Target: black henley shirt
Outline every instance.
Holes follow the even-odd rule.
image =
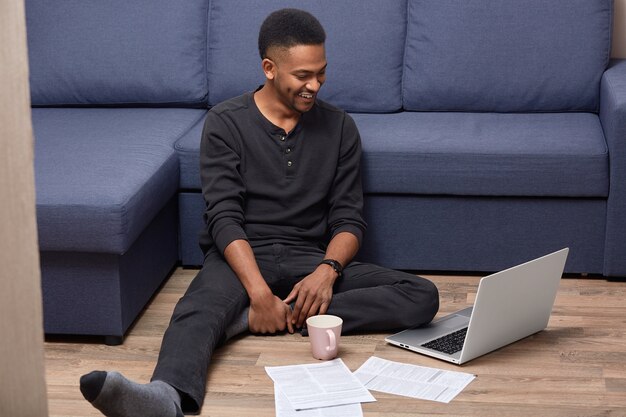
[[[206,205],[204,217],[206,227],[199,240],[205,253],[213,244],[223,253],[228,244],[237,239],[271,242],[299,242],[306,241],[326,244],[332,236],[343,231],[351,232],[361,241],[366,225],[362,215],[363,199],[360,172],[361,145],[358,131],[352,118],[343,111],[318,99],[310,111],[303,113],[296,127],[288,134],[265,118],[254,102],[253,93],[248,93],[214,106],[208,113],[202,135],[200,161],[202,190]]]

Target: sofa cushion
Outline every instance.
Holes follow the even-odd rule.
[[[204,125],[204,118],[199,121],[184,135],[176,142],[175,149],[179,159],[180,169],[180,183],[179,185],[182,190],[197,190],[201,189],[200,178],[200,165],[199,158],[201,137]]]
[[[590,113],[529,114],[406,112],[391,115],[357,114],[352,115],[361,133],[363,148],[363,171],[364,189],[366,193],[497,196],[602,197],[608,196],[608,153],[602,129],[597,115]]]
[[[327,34],[326,48],[328,64],[327,80],[320,93],[320,97],[348,111],[387,112],[400,109],[402,68],[406,28],[406,1],[361,0],[356,8],[352,2],[325,0],[310,2],[300,2],[292,0],[280,0],[268,2],[255,2],[252,8],[248,0],[212,0],[210,7],[209,38],[209,104],[214,105],[224,100],[254,89],[264,81],[258,49],[258,31],[264,18],[275,10],[285,7],[294,7],[308,10],[319,19]]]
[[[33,109],[32,115],[35,139],[35,170],[37,201],[37,210],[40,250],[47,251],[103,252],[123,254],[155,216],[175,194],[178,188],[178,160],[172,145],[207,112],[203,110],[179,109],[47,109]]]
[[[182,2],[165,0],[132,0],[86,1],[74,0],[54,1],[26,0],[31,96],[34,105],[82,105],[115,104],[202,103],[207,97],[206,61],[207,0],[186,0]]]
[[[612,0],[495,0],[473,1],[443,0],[410,0],[409,5],[406,54],[403,87],[404,107],[409,110],[433,110],[522,112],[541,111],[597,111],[599,102],[599,80],[609,61],[612,20]]]

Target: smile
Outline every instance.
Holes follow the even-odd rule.
[[[312,99],[314,97],[313,94],[307,93],[300,93],[297,95],[305,99]]]

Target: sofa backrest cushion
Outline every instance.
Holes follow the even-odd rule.
[[[182,1],[160,0],[66,0],[60,1],[26,0],[31,95],[33,105],[99,105],[181,103],[204,103],[207,95],[206,60],[206,44],[208,0],[186,0]]]
[[[409,110],[440,110],[520,112],[533,111],[596,111],[599,103],[599,81],[609,61],[612,20],[612,0],[409,0],[407,40],[403,86],[404,107]]]
[[[401,109],[401,86],[404,43],[406,32],[406,0],[362,0],[355,2],[328,0],[316,0],[305,2],[290,0],[281,0],[266,2],[243,0],[211,0],[209,22],[209,104],[214,105],[224,100],[255,89],[264,81],[258,49],[258,31],[265,17],[275,10],[286,7],[299,8],[309,11],[319,19],[327,34],[326,51],[328,66],[326,83],[320,91],[320,97],[346,110],[368,112],[389,112]]]

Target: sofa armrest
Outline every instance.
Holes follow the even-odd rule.
[[[602,76],[600,91],[600,104],[599,115],[607,143],[609,155],[610,175],[610,186],[607,207],[604,268],[603,275],[608,276],[626,276],[626,241],[623,234],[626,229],[626,60],[614,60]]]

